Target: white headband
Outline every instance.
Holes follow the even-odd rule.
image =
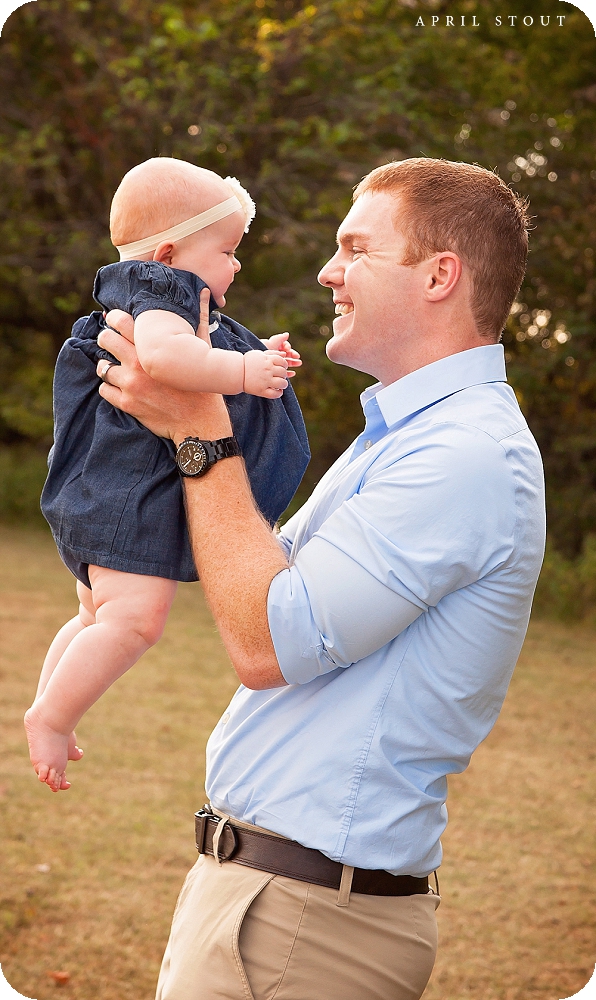
[[[238,211],[242,211],[245,218],[245,232],[248,232],[249,227],[256,214],[256,205],[246,190],[236,178],[228,176],[224,179],[229,188],[235,192],[233,196],[198,215],[166,230],[138,241],[125,245],[116,247],[120,254],[120,260],[133,259],[156,249],[159,244],[166,239],[177,240],[193,234],[222,219]]]
[[[242,211],[243,207],[239,199],[235,195],[190,219],[161,232],[135,242],[122,246],[116,247],[120,254],[121,260],[133,259],[139,255],[143,255],[157,248],[160,243],[167,239],[178,240],[197,232],[237,211]]]

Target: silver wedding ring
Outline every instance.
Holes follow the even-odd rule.
[[[108,372],[111,367],[116,365],[116,362],[108,361],[103,368],[100,370],[99,375],[100,379],[108,384],[106,377]]]

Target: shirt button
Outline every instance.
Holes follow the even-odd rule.
[[[229,720],[230,718],[230,714],[226,712],[223,716],[221,720],[222,724],[226,724]]]
[[[364,442],[364,448],[367,450],[371,448],[373,443],[372,440],[369,439]]]

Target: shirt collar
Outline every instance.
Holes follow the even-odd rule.
[[[374,396],[388,428],[407,417],[461,390],[477,385],[506,380],[503,344],[499,343],[473,348],[448,356],[415,371],[387,386],[378,383],[365,390],[361,397],[363,408]]]

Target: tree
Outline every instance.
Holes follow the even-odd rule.
[[[312,278],[332,251],[336,227],[350,204],[350,188],[370,168],[389,159],[421,154],[474,161],[494,168],[530,199],[536,222],[527,277],[505,335],[511,379],[545,456],[551,535],[568,556],[579,552],[584,536],[596,530],[596,480],[594,306],[593,258],[596,245],[594,130],[596,116],[595,41],[590,23],[574,6],[556,0],[513,2],[515,25],[508,23],[497,1],[324,0],[316,5],[284,0],[177,0],[167,3],[130,0],[38,0],[12,15],[2,35],[0,157],[5,181],[0,218],[4,252],[0,256],[0,349],[6,373],[0,399],[3,440],[47,440],[50,431],[49,384],[52,359],[75,317],[92,307],[89,292],[96,267],[116,258],[106,233],[110,198],[125,170],[151,155],[175,155],[239,178],[257,199],[258,216],[241,248],[243,269],[229,296],[229,310],[261,335],[290,328],[307,363],[296,382],[314,447],[308,478],[309,486],[362,426],[356,394],[371,380],[326,361],[323,348],[332,320],[329,292],[317,288]]]

